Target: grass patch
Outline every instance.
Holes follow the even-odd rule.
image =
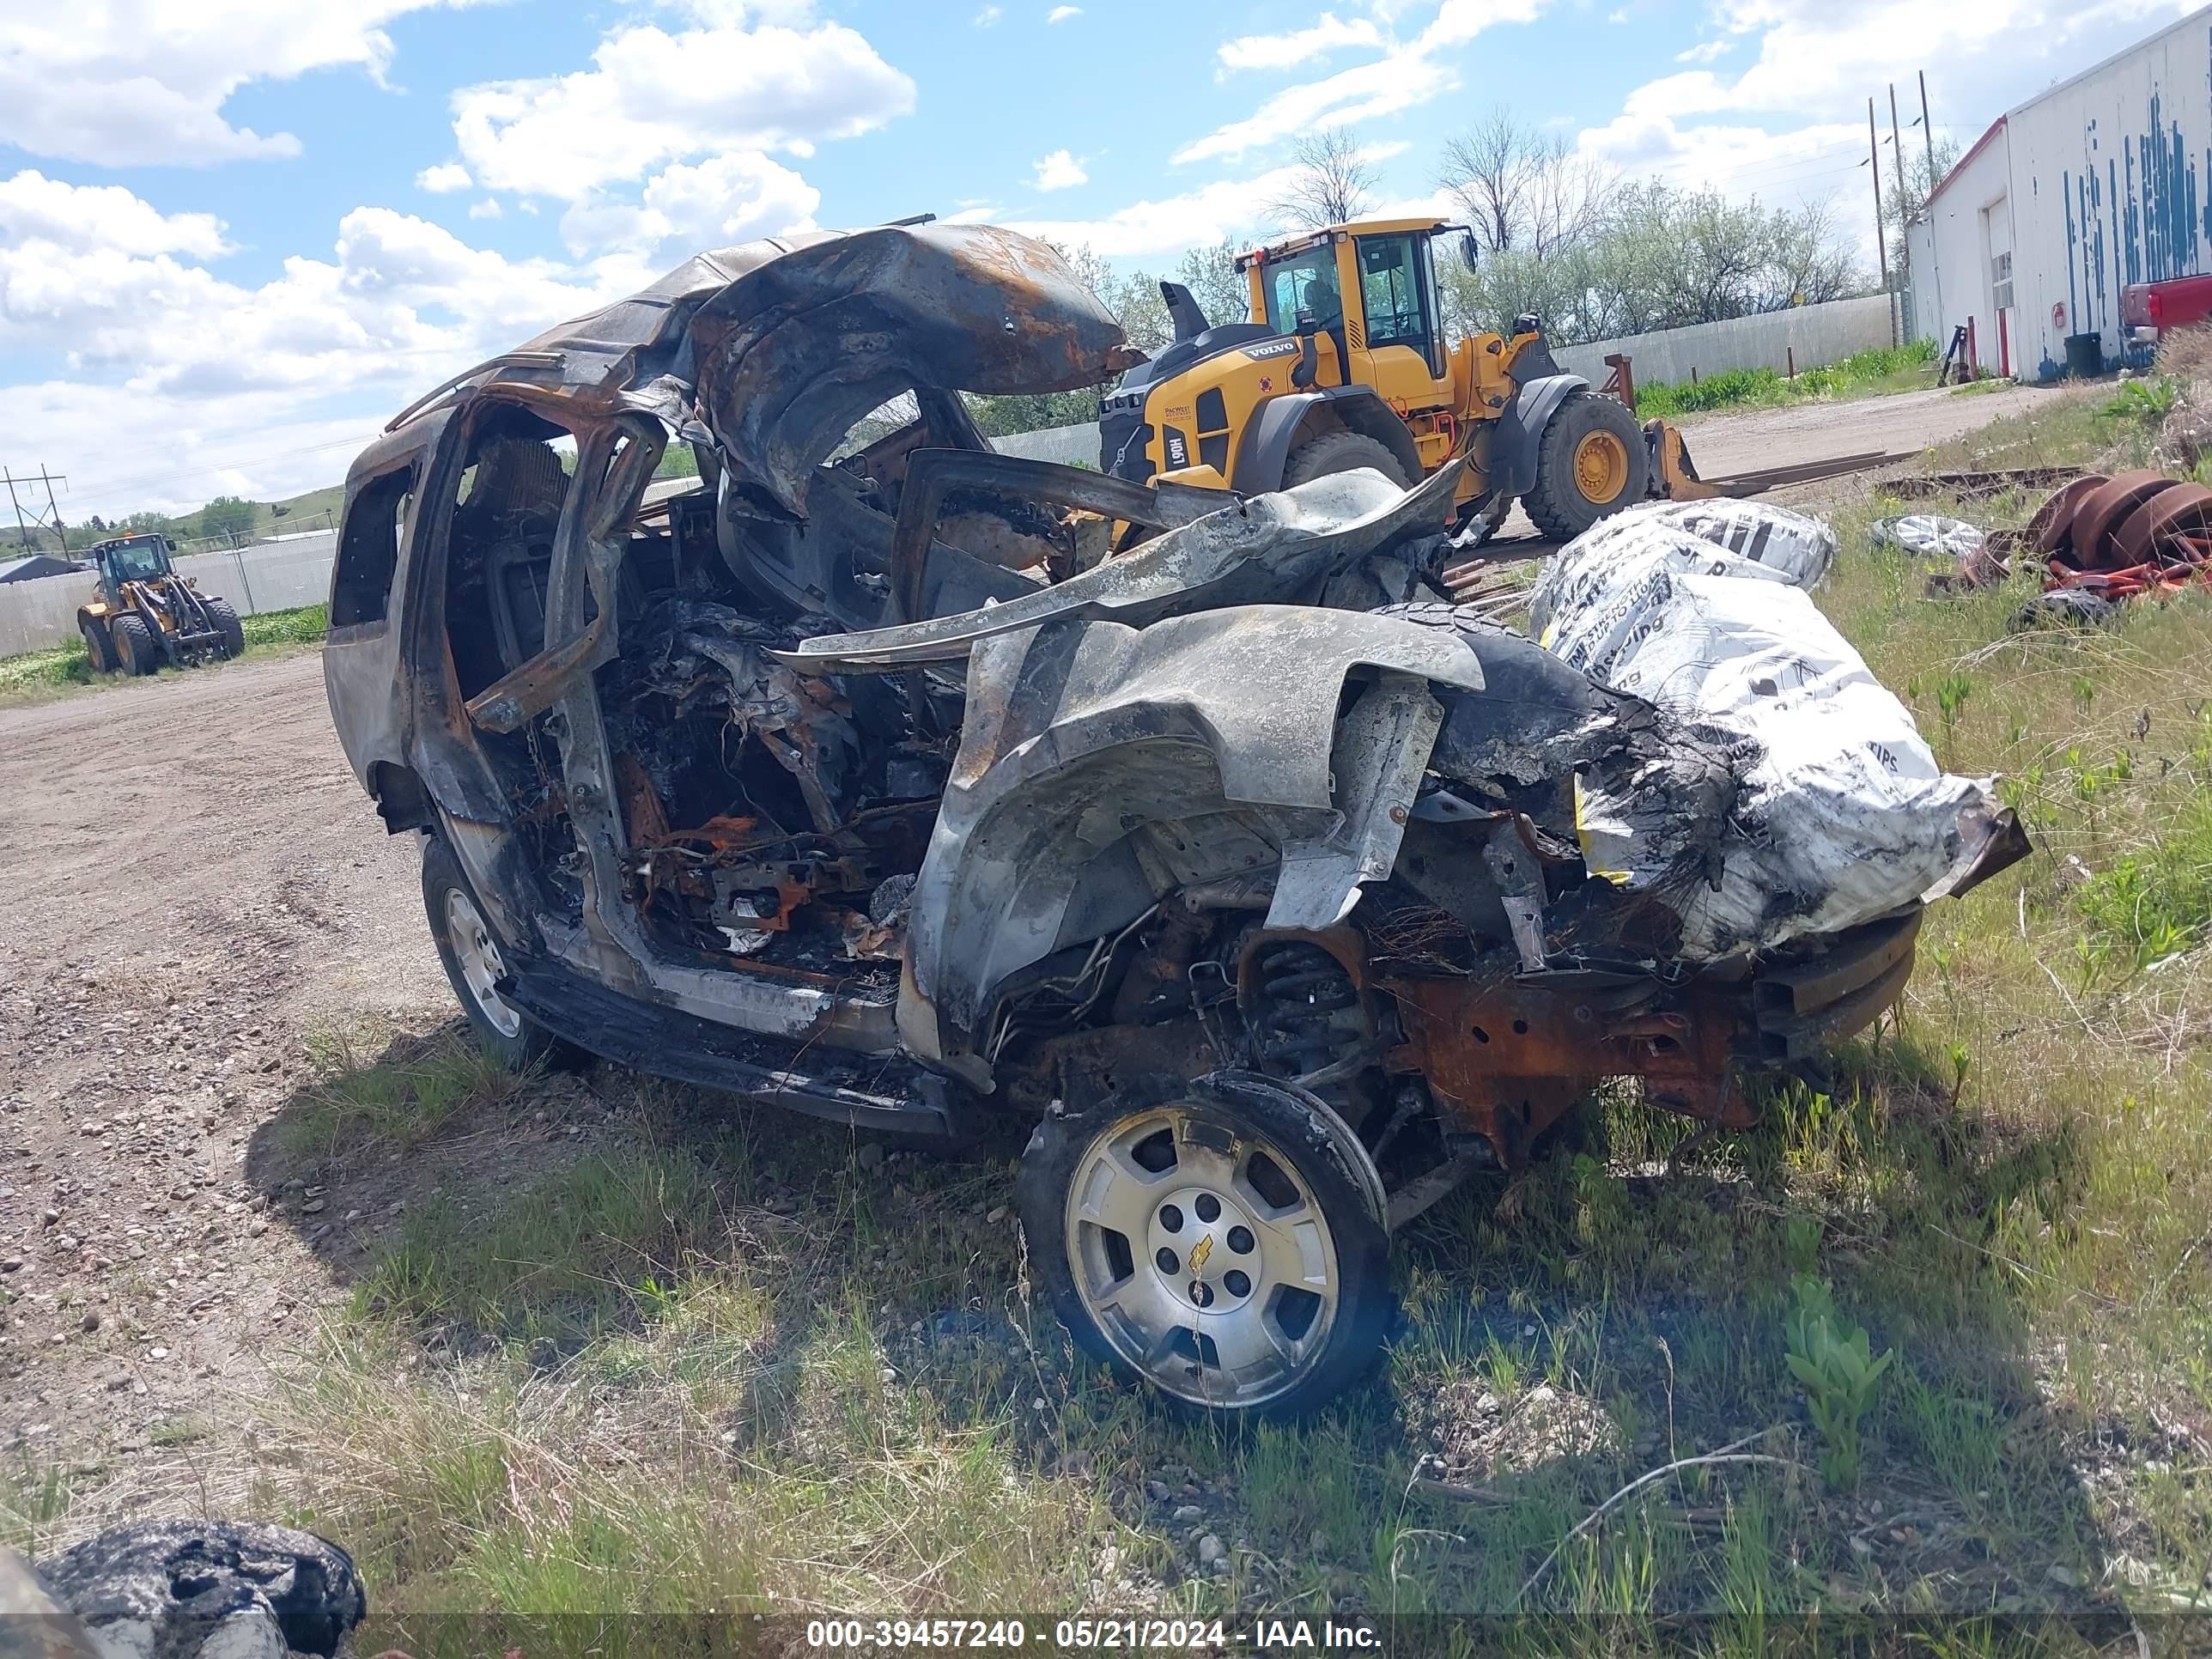
[[[846,1132],[603,1070],[591,1079],[621,1127],[503,1185],[486,1177],[477,1133],[520,1133],[514,1102],[466,1082],[420,1084],[459,1059],[324,1051],[331,1112],[306,1139],[338,1158],[407,1145],[449,1196],[412,1207],[270,1419],[290,1447],[267,1477],[296,1518],[346,1542],[376,1584],[377,1645],[429,1652],[644,1650],[655,1627],[605,1620],[622,1612],[761,1620],[766,1641],[814,1613],[939,1617],[993,1610],[1381,1620],[1437,1612],[1534,1618],[1477,1629],[1468,1650],[1820,1652],[1912,1627],[1942,1653],[2080,1653],[2182,1605],[2212,1564],[2212,1137],[2207,1137],[2208,776],[2212,597],[2137,605],[2095,633],[2008,635],[2005,623],[2033,581],[1933,603],[1914,560],[1871,545],[1869,526],[1904,503],[1843,484],[1828,505],[1844,550],[1822,605],[1960,771],[1998,774],[2039,844],[2030,860],[1928,915],[1917,971],[1898,1010],[1836,1056],[1831,1085],[1762,1085],[1757,1127],[1698,1147],[1679,1177],[1656,1174],[1690,1130],[1616,1086],[1584,1104],[1500,1212],[1501,1183],[1476,1182],[1416,1220],[1395,1251],[1402,1322],[1377,1376],[1310,1422],[1232,1437],[1170,1414],[1079,1358],[1042,1304],[1007,1218],[1010,1168],[902,1157],[864,1171]],[[1939,455],[1941,468],[2074,462],[2132,441],[2088,387]],[[1570,1543],[1524,1602],[1521,1586],[1582,1519],[1646,1470],[1757,1432],[1786,1467],[1690,1468],[1647,1487]],[[1893,1358],[1864,1389],[1816,1364],[1805,1276],[1833,1341]],[[1910,505],[2016,527],[2036,504],[2025,495]],[[1844,1388],[1856,1489],[1833,1462]],[[1206,1534],[1225,1546],[1221,1570],[1198,1564]]]
[[[104,676],[94,674],[81,638],[58,647],[0,659],[0,702],[32,701],[75,690],[131,684],[131,677],[119,672]],[[322,641],[327,632],[327,605],[320,604],[241,617],[246,646],[243,659]],[[191,671],[162,670],[156,676]]]
[[[1772,369],[1735,369],[1708,375],[1693,383],[1639,383],[1636,390],[1638,418],[1668,418],[1726,409],[1773,407],[1804,400],[1850,398],[1893,393],[1931,386],[1936,353],[1933,342],[1923,341],[1859,352],[1832,364],[1808,368],[1792,380]]]
[[[377,1026],[324,1026],[310,1030],[306,1046],[318,1079],[283,1119],[278,1133],[285,1150],[295,1157],[325,1158],[370,1149],[405,1151],[441,1133],[465,1112],[480,1120],[530,1088],[535,1079],[508,1072],[462,1028],[449,1028],[424,1039],[389,1042],[379,1057],[369,1054],[386,1035]]]

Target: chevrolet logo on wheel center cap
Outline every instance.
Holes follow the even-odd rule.
[[[1189,1266],[1194,1273],[1202,1273],[1205,1264],[1210,1256],[1213,1245],[1210,1233],[1204,1237],[1190,1253],[1188,1259]]]

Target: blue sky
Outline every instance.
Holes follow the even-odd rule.
[[[1129,265],[1164,266],[1193,244],[1261,236],[1292,143],[1310,126],[1346,125],[1370,150],[1386,206],[1429,205],[1440,141],[1501,103],[1624,173],[1782,203],[1828,197],[1872,262],[1863,101],[1894,80],[1909,123],[1925,65],[1937,128],[1967,142],[2001,110],[2187,9],[2166,0],[2108,0],[2061,9],[2015,0],[1856,4],[1850,0],[1337,0],[1331,5],[1041,0],[893,4],[861,0],[98,0],[35,15],[21,1],[0,18],[0,462],[67,473],[66,516],[193,504],[217,492],[273,497],[332,481],[384,416],[432,383],[548,324],[639,285],[699,246],[933,211],[1033,228]]]

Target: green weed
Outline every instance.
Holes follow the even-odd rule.
[[[1893,1349],[1872,1356],[1869,1333],[1862,1326],[1843,1324],[1825,1283],[1801,1273],[1794,1281],[1796,1305],[1787,1319],[1785,1364],[1805,1391],[1808,1413],[1822,1443],[1819,1462],[1824,1477],[1835,1489],[1849,1491],[1858,1487],[1863,1465],[1863,1428],[1875,1406],[1879,1382],[1895,1357]]]

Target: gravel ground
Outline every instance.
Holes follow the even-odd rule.
[[[324,1246],[345,1214],[301,1194],[272,1203],[264,1188],[283,1186],[255,1136],[308,1078],[307,1038],[322,1022],[372,1016],[420,1030],[446,1019],[452,1006],[415,896],[417,850],[411,838],[386,839],[345,764],[327,718],[318,653],[304,653],[0,712],[0,1281],[9,1299],[0,1338],[0,1448],[27,1451],[33,1463],[121,1474],[117,1499],[153,1502],[163,1487],[193,1475],[179,1426],[258,1381],[289,1322],[299,1328],[340,1291]]]

